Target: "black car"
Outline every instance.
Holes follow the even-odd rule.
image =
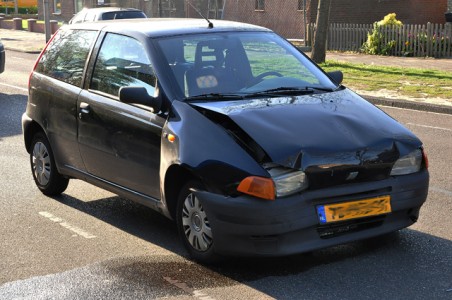
[[[1,38],[0,40],[0,73],[4,72],[5,64],[5,52],[4,47],[1,41]]]
[[[414,223],[427,196],[429,179],[427,159],[421,141],[401,124],[341,84],[342,72],[325,73],[287,41],[268,29],[240,23],[215,21],[210,25],[204,20],[152,19],[69,25],[60,29],[42,52],[30,77],[28,105],[22,121],[26,149],[30,154],[31,169],[37,186],[45,195],[57,195],[65,191],[70,178],[81,179],[150,207],[175,220],[183,243],[193,258],[205,262],[213,261],[220,255],[280,256],[303,252],[393,232]]]
[[[68,23],[70,24],[99,21],[105,20],[128,19],[143,18],[147,18],[146,14],[142,11],[137,9],[132,8],[112,7],[99,7],[97,8],[84,8],[73,17]]]

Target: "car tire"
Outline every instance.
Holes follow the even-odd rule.
[[[43,194],[50,196],[58,195],[65,191],[69,183],[69,179],[62,176],[58,171],[54,160],[54,156],[48,140],[44,133],[38,132],[33,137],[31,145],[30,160],[31,167],[34,180],[37,186]]]
[[[200,183],[196,181],[191,181],[184,185],[179,194],[177,204],[176,219],[178,231],[183,244],[191,258],[201,263],[209,264],[218,262],[220,258],[215,252],[213,235],[207,215],[200,201],[190,189],[203,189]]]

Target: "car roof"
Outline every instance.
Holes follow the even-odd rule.
[[[156,37],[180,35],[195,33],[207,33],[231,31],[264,31],[271,32],[271,30],[263,27],[239,22],[219,20],[210,20],[213,24],[213,28],[209,28],[207,20],[201,19],[173,18],[151,18],[149,19],[127,19],[103,21],[90,23],[79,23],[65,26],[63,28],[100,30],[119,33],[122,32],[135,32],[143,34],[149,37]]]
[[[102,12],[119,11],[141,11],[141,10],[133,8],[114,7],[113,7],[98,7],[94,8],[84,8],[84,11],[89,11]]]

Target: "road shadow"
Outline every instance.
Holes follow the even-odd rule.
[[[22,134],[21,121],[21,115],[25,112],[27,101],[27,96],[19,94],[5,94],[0,92],[0,142],[3,138],[17,135]]]
[[[383,298],[400,299],[445,299],[452,294],[446,291],[452,288],[452,241],[409,229],[379,237],[351,243],[303,254],[279,258],[227,258],[215,266],[203,266],[190,261],[178,238],[175,224],[161,215],[148,208],[119,197],[112,197],[86,202],[65,194],[55,198],[58,202],[90,215],[134,236],[164,248],[186,258],[179,262],[154,261],[152,256],[138,259],[124,260],[120,262],[109,263],[108,270],[125,278],[130,282],[138,279],[141,285],[144,277],[161,269],[176,275],[170,278],[184,282],[192,288],[197,290],[221,287],[232,287],[239,282],[268,296],[278,299],[334,299],[340,292],[340,299],[379,299]]]

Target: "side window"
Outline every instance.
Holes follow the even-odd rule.
[[[96,12],[94,11],[95,12],[91,11],[91,12],[88,11],[84,19],[84,22],[91,22],[96,20]]]
[[[36,71],[43,74],[76,86],[81,86],[82,77],[86,59],[93,43],[97,35],[97,31],[75,30],[68,30],[64,31],[60,31],[56,37],[54,38],[39,62],[37,66]]]
[[[154,95],[157,80],[150,62],[146,54],[146,50],[141,43],[134,39],[126,36],[108,33],[103,42],[98,56],[96,61],[92,79],[90,86],[90,90],[95,90],[115,96],[118,96],[118,92],[121,87],[128,86],[140,86],[145,87],[150,95]]]

